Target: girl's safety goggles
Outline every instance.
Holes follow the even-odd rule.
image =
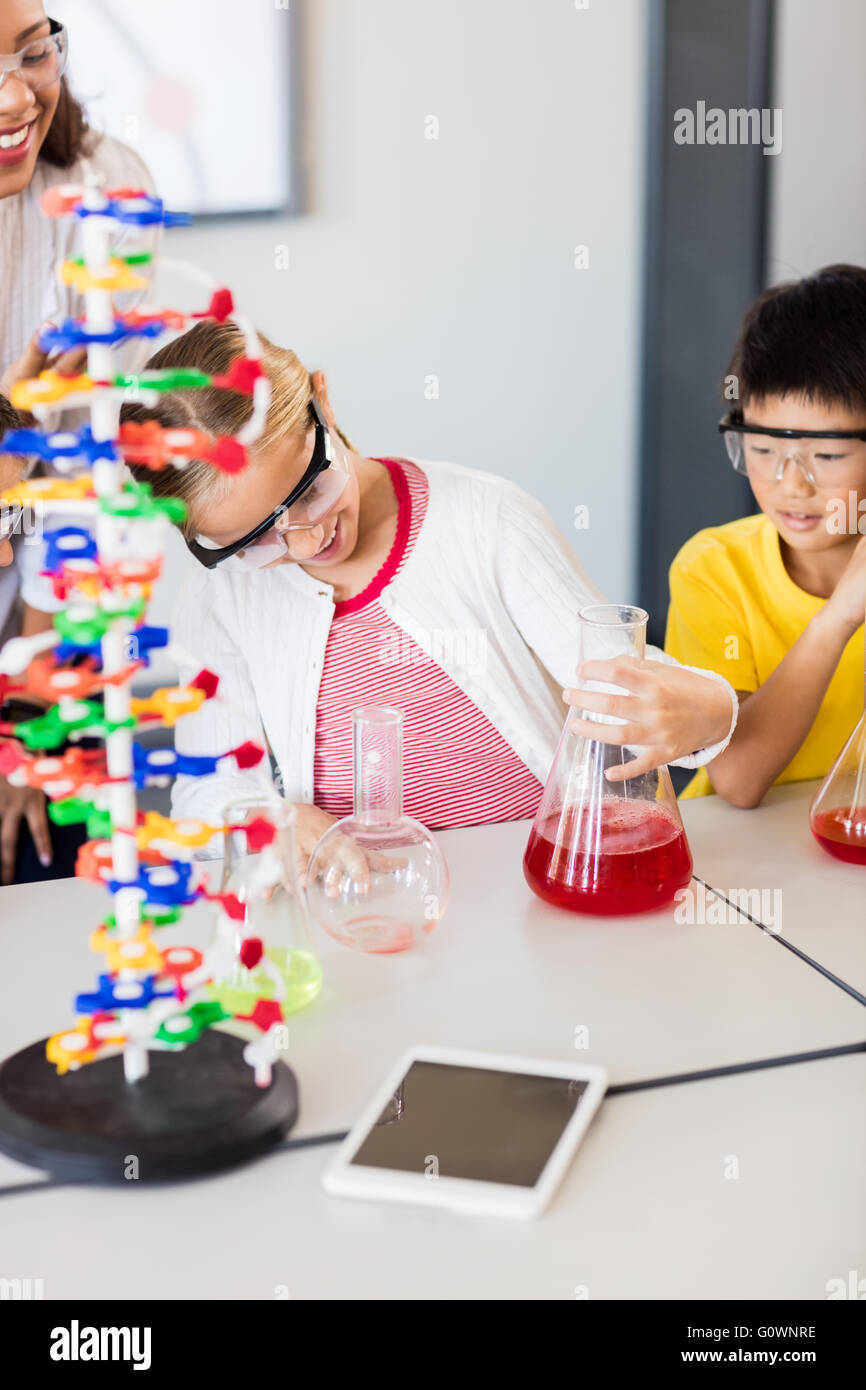
[[[285,533],[314,526],[332,510],[341,496],[349,480],[349,465],[344,450],[335,448],[319,403],[314,395],[310,403],[310,410],[315,429],[315,441],[311,460],[302,477],[285,499],[257,526],[227,546],[219,546],[202,534],[187,539],[187,547],[200,563],[210,570],[232,558],[232,569],[258,569],[286,556]]]

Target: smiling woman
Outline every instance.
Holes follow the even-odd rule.
[[[40,199],[52,184],[84,182],[91,174],[103,179],[108,186],[126,184],[152,190],[150,175],[141,160],[124,145],[88,129],[82,108],[70,92],[66,68],[69,54],[74,68],[74,37],[47,15],[40,0],[4,0],[0,7],[0,375],[0,390],[7,394],[14,380],[37,374],[47,362],[35,339],[41,324],[76,313],[75,290],[59,284],[52,268],[71,253],[75,227],[73,219],[47,219],[40,214]],[[0,642],[10,635],[18,621],[17,589],[33,611],[53,608],[48,591],[35,575],[21,577],[22,553],[0,579]],[[126,360],[123,365],[133,369],[140,362]]]
[[[88,129],[84,112],[71,93],[65,73],[71,43],[66,30],[47,15],[40,0],[4,0],[0,10],[0,254],[3,273],[0,282],[0,371],[5,373],[23,353],[40,320],[69,310],[63,296],[71,294],[56,285],[52,267],[67,248],[61,241],[74,235],[74,226],[61,219],[42,219],[37,206],[46,187],[58,182],[79,182],[91,174],[101,175],[110,183],[133,183],[150,189],[151,181],[144,165],[131,150]]]

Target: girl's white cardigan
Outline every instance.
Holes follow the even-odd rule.
[[[428,478],[429,496],[425,519],[405,565],[378,599],[395,623],[434,656],[542,783],[546,780],[566,712],[561,689],[574,683],[580,607],[604,599],[543,507],[515,484],[497,476],[448,463],[415,461]],[[334,604],[331,586],[305,573],[296,563],[265,570],[235,573],[197,569],[185,584],[173,613],[172,641],[191,655],[180,676],[189,678],[195,666],[210,666],[220,677],[219,697],[178,722],[176,746],[183,753],[217,754],[250,738],[266,739],[279,769],[281,790],[291,801],[312,802],[317,696]],[[173,789],[173,814],[217,820],[228,800],[257,793],[256,775],[234,771],[203,778],[178,777]],[[679,765],[693,768],[713,759],[727,744],[736,722],[737,700],[731,689],[732,721],[727,740],[679,760]],[[383,663],[400,658],[393,645],[383,652]],[[650,647],[649,657],[672,662],[664,653]],[[728,686],[718,673],[704,673]]]

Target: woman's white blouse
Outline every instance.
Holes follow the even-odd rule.
[[[428,477],[429,497],[425,520],[404,566],[378,599],[393,621],[439,661],[541,782],[546,780],[566,712],[560,691],[573,682],[578,650],[579,609],[604,599],[543,507],[514,483],[487,473],[447,463],[415,461]],[[334,605],[332,588],[292,563],[266,570],[232,573],[190,567],[172,616],[173,645],[184,650],[180,678],[187,679],[204,665],[220,675],[219,695],[177,723],[176,746],[182,753],[216,755],[251,738],[267,742],[277,766],[281,791],[291,801],[312,802],[317,697]],[[228,770],[203,778],[179,777],[172,788],[174,814],[219,821],[222,809],[231,799],[257,794],[256,773]],[[678,761],[690,769],[711,760],[726,747],[736,722],[737,699],[730,685],[718,673],[703,672],[731,690],[732,723],[726,740]],[[649,647],[648,657],[676,664],[662,652]]]

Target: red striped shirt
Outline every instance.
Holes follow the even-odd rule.
[[[543,788],[481,711],[436,662],[435,651],[428,653],[392,621],[377,600],[403,566],[424,520],[427,502],[427,480],[422,470],[410,462],[384,459],[398,500],[397,534],[389,556],[370,584],[356,597],[336,604],[328,637],[318,697],[314,767],[314,799],[317,806],[336,816],[352,814],[353,780],[351,711],[367,704],[396,706],[404,712],[404,810],[431,828],[523,819],[535,814]],[[484,650],[473,652],[465,643],[460,659],[483,661]],[[461,633],[436,635],[459,645]]]

